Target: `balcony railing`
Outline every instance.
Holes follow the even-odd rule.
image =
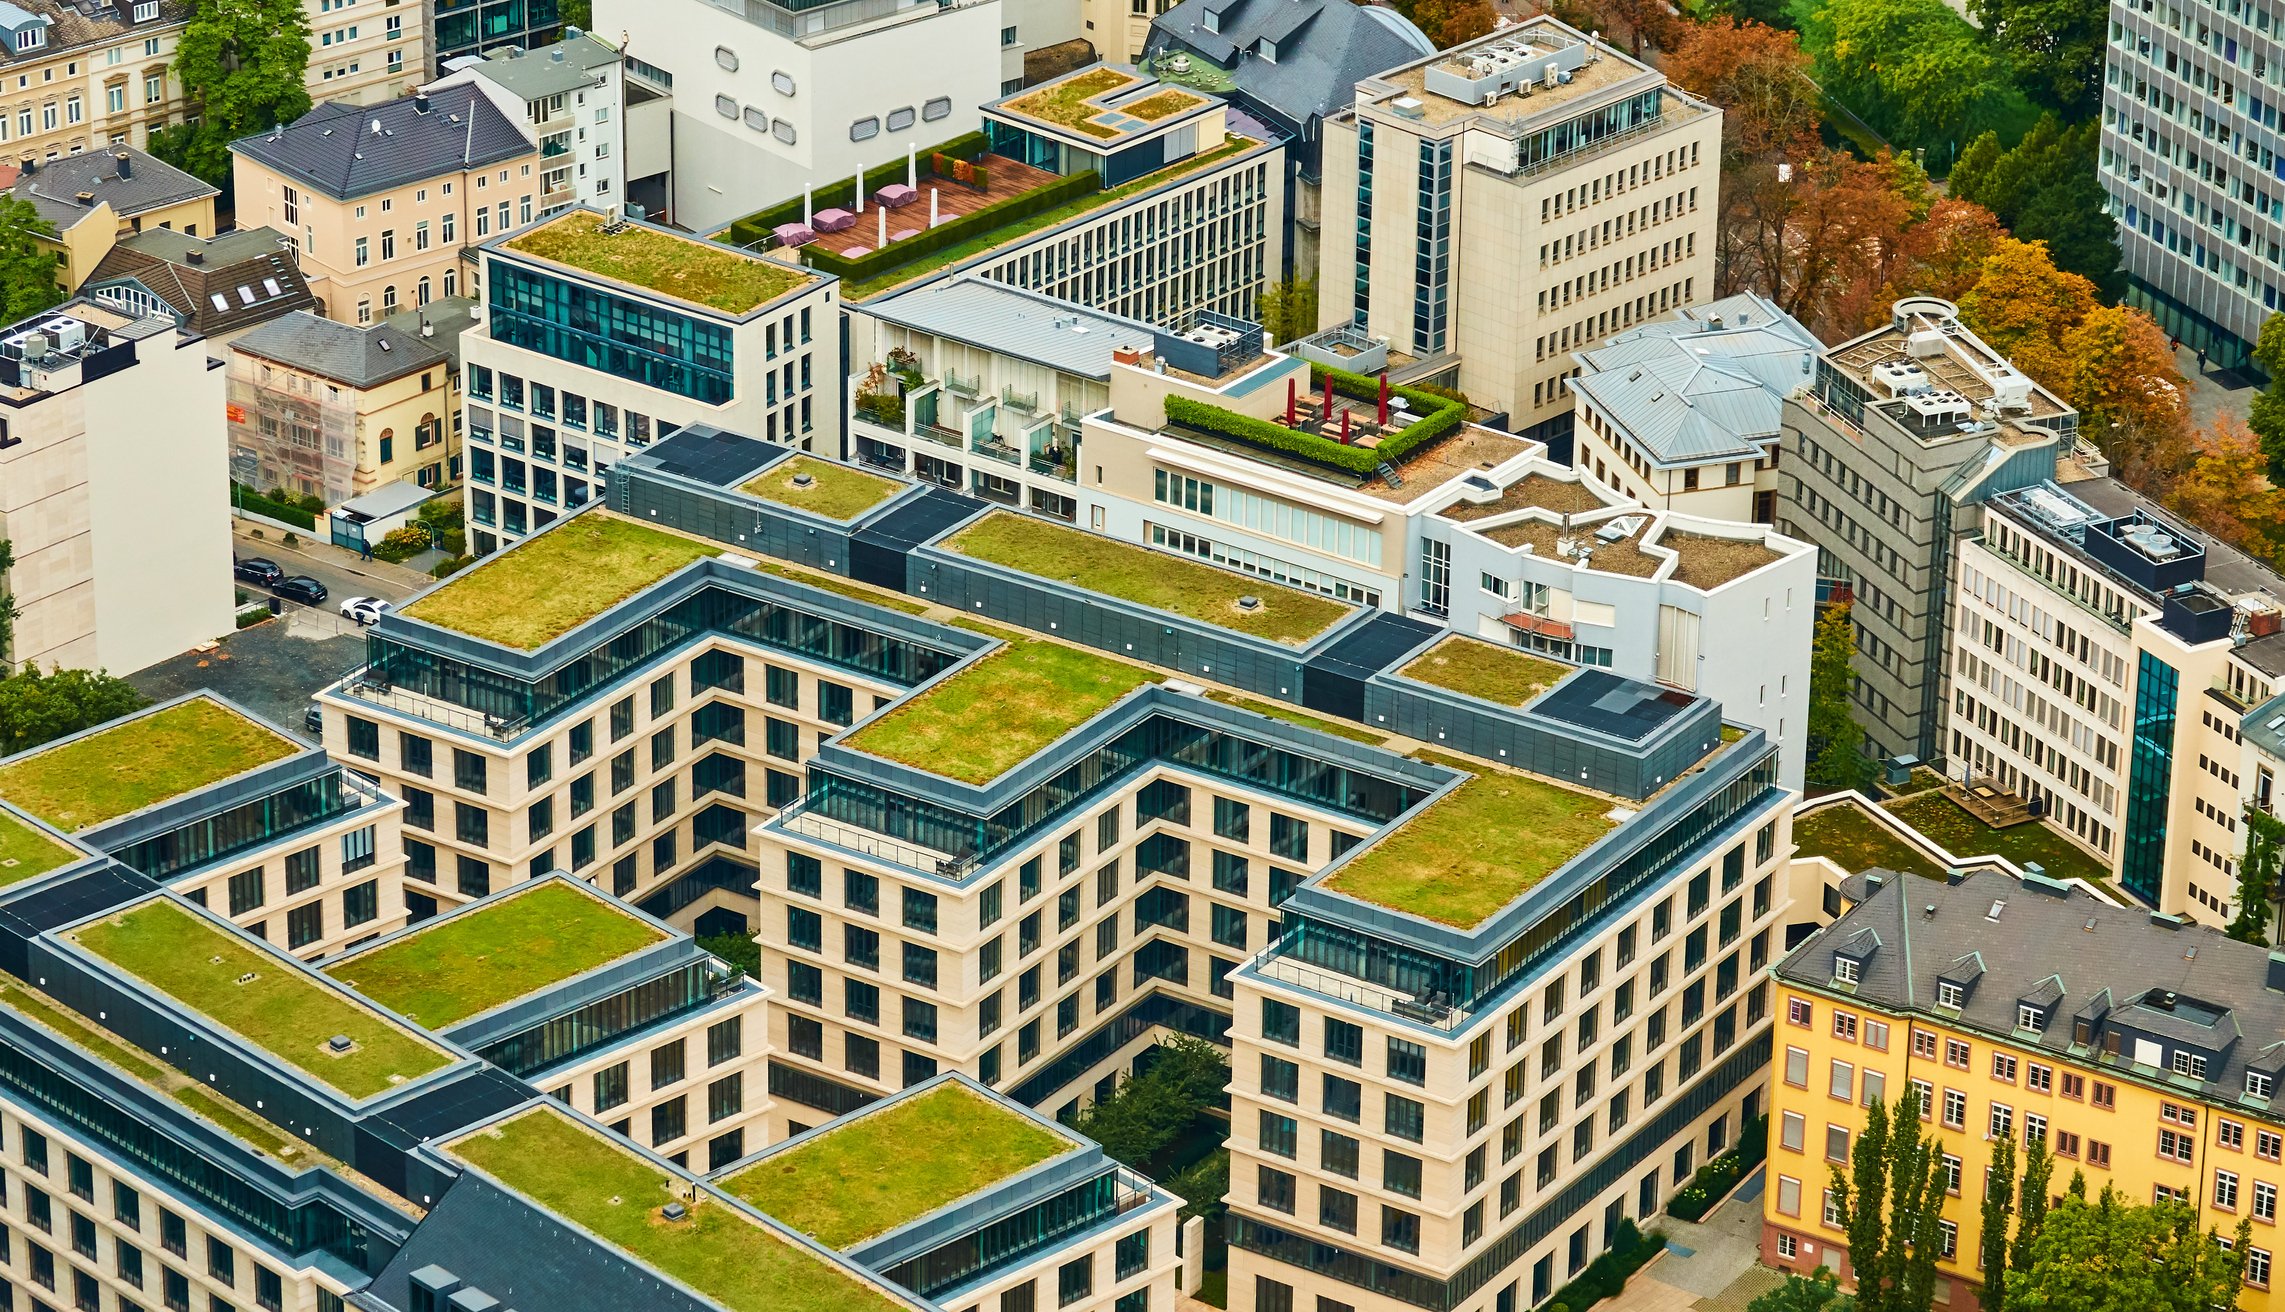
[[[1253,965],[1258,974],[1331,998],[1395,1016],[1441,1031],[1452,1031],[1466,1022],[1469,1014],[1434,999],[1417,999],[1350,977],[1326,972],[1282,956],[1274,947],[1255,958]]]
[[[912,435],[958,449],[965,449],[965,434],[958,430],[929,422],[915,420]]]
[[[1012,408],[1028,412],[1037,412],[1039,405],[1039,396],[1037,392],[1025,393],[1016,391],[1012,386],[1004,386],[1001,395],[1002,402]]]
[[[1008,464],[1020,464],[1023,460],[1023,454],[1016,448],[993,435],[988,434],[977,439],[974,444],[975,452],[988,458]]]
[[[916,871],[931,874],[957,873],[967,862],[950,854],[893,839],[827,818],[811,810],[809,800],[804,798],[782,809],[775,821],[781,828]]]
[[[355,671],[337,687],[337,691],[343,695],[429,722],[483,735],[498,741],[511,741],[527,728],[526,718],[507,719],[489,715],[395,686],[379,668],[367,665]]]
[[[1031,472],[1054,477],[1066,481],[1074,481],[1074,466],[1072,460],[1068,457],[1053,459],[1041,454],[1035,454],[1029,458],[1028,465]]]
[[[947,389],[972,398],[980,396],[981,374],[964,376],[947,369],[942,380]]]

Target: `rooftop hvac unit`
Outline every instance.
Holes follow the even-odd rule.
[[[1890,398],[1913,396],[1931,389],[1929,377],[1921,368],[1904,361],[1889,361],[1876,366],[1872,372],[1874,384]]]
[[[1939,331],[1931,329],[1922,329],[1912,332],[1907,339],[1907,353],[1914,358],[1927,358],[1942,355],[1944,335]]]
[[[80,320],[60,315],[40,325],[39,330],[48,335],[57,350],[69,352],[77,350],[86,343],[87,326]]]

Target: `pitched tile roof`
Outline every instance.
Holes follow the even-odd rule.
[[[21,54],[0,41],[0,68],[45,61],[64,51],[83,45],[112,42],[124,35],[153,33],[181,27],[193,8],[192,0],[160,0],[157,16],[138,22],[131,21],[132,5],[117,7],[86,2],[65,3],[60,0],[11,0],[9,7],[28,18],[48,19],[45,43]],[[0,25],[22,26],[24,18],[11,22],[0,18]]]
[[[427,340],[385,324],[359,328],[302,311],[264,323],[233,342],[233,349],[316,374],[347,386],[367,388],[421,369],[449,363],[449,357]]]
[[[479,88],[457,85],[431,95],[420,93],[370,106],[327,101],[293,123],[232,142],[232,150],[339,200],[393,189],[444,173],[490,164],[532,152],[536,148],[523,129],[500,111]]]
[[[311,307],[316,301],[280,233],[266,227],[209,237],[194,237],[174,230],[151,229],[116,244],[92,270],[82,290],[101,302],[131,283],[167,304],[187,330],[210,337]]]
[[[41,161],[31,173],[18,173],[9,190],[16,198],[26,200],[61,234],[92,214],[95,206],[107,202],[117,218],[128,218],[156,209],[220,194],[214,187],[139,150],[123,146]],[[92,197],[88,202],[78,200],[81,193]]]

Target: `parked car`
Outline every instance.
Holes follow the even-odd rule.
[[[317,703],[311,702],[306,706],[303,720],[305,731],[312,735],[322,735],[323,723],[321,709]]]
[[[329,595],[325,586],[316,579],[306,576],[291,576],[270,584],[273,593],[284,599],[310,605],[322,604]]]
[[[238,579],[266,586],[274,586],[285,577],[283,569],[273,561],[265,558],[234,559],[234,576]]]
[[[374,623],[391,608],[391,603],[375,597],[352,597],[341,603],[339,610],[342,615],[361,625],[369,625]]]

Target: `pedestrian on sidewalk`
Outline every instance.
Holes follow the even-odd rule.
[[[370,542],[360,538],[360,561],[370,562],[374,559]]]

